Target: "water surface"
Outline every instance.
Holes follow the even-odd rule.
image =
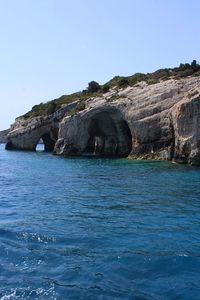
[[[200,168],[172,164],[167,162],[145,162],[117,159],[63,158],[40,152],[5,151],[2,144],[0,150],[0,299],[141,299],[199,299],[200,287]]]

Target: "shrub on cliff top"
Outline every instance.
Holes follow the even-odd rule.
[[[121,78],[118,82],[118,87],[120,88],[124,88],[128,86],[129,84],[129,80],[125,77]]]
[[[120,76],[116,76],[104,85],[100,86],[96,81],[92,81],[88,83],[88,87],[81,92],[77,92],[70,95],[64,95],[58,98],[48,102],[33,106],[31,111],[30,111],[23,116],[25,118],[41,116],[45,116],[53,113],[62,107],[62,105],[68,104],[78,100],[82,103],[89,98],[98,96],[109,91],[110,88],[118,87],[123,88],[128,85],[133,86],[139,82],[144,81],[148,84],[153,84],[157,83],[162,80],[166,80],[172,78],[176,79],[183,78],[190,76],[200,76],[200,66],[195,59],[190,63],[192,64],[187,63],[183,64],[182,62],[179,67],[171,68],[160,69],[152,73],[142,74],[144,73],[137,73],[131,76],[124,77]]]
[[[76,109],[78,111],[84,110],[86,105],[85,106],[85,101],[81,101],[77,104]]]
[[[102,93],[107,93],[110,89],[110,88],[109,84],[104,84],[106,85],[103,85],[101,89]]]
[[[92,81],[88,83],[88,85],[87,89],[89,93],[94,93],[99,91],[101,87],[100,87],[99,83],[96,82],[96,81]]]

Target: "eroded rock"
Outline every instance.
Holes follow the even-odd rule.
[[[124,89],[111,91],[98,98],[93,98],[86,101],[85,109],[71,116],[66,116],[66,110],[59,110],[59,117],[54,114],[48,117],[33,118],[28,120],[18,119],[11,129],[7,148],[24,149],[34,150],[39,139],[42,137],[47,149],[52,150],[58,155],[96,155],[104,157],[128,157],[136,159],[161,159],[172,160],[181,163],[189,163],[195,165],[200,165],[200,76],[176,80],[172,79],[152,85],[148,85],[142,82],[136,86]]]

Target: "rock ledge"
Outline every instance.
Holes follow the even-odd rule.
[[[28,119],[18,118],[12,126],[8,138],[7,149],[35,150],[38,141],[42,138],[44,142],[46,151],[52,151],[58,155],[96,155],[104,157],[129,157],[135,159],[159,159],[172,160],[179,163],[188,163],[194,165],[200,165],[200,76],[196,76],[177,80],[171,79],[152,85],[141,82],[135,86],[117,90],[113,89],[99,97],[87,99],[84,110],[78,112],[73,115],[69,115],[70,110],[76,106],[77,102],[65,106],[55,113],[45,117],[37,117]]]

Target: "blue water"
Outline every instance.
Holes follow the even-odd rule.
[[[123,159],[116,160],[83,158],[63,158],[40,152],[28,152],[6,151],[1,144],[0,149],[0,299],[128,299],[200,299],[200,168],[172,164],[167,162],[142,162]]]

